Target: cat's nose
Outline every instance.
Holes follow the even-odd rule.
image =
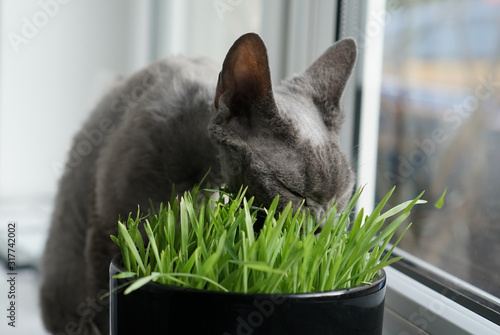
[[[311,213],[315,215],[316,225],[320,224],[316,232],[316,235],[320,233],[326,221],[330,219],[336,220],[338,219],[341,213],[336,211],[334,211],[328,210],[331,208],[320,208]],[[330,217],[333,216],[335,217]]]
[[[327,218],[325,218],[326,211],[322,209],[319,209],[314,212],[317,224],[318,223],[321,221],[323,221]]]
[[[326,212],[323,209],[319,208],[312,208],[308,206],[308,209],[310,213],[315,219],[315,224],[317,225],[321,223],[321,224],[318,228],[317,233],[321,232],[321,230],[324,224],[324,222],[326,218],[324,218]]]

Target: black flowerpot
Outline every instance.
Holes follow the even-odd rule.
[[[370,285],[335,291],[301,294],[249,294],[206,291],[150,283],[127,295],[122,294],[124,289],[114,290],[118,286],[128,281],[123,279],[115,279],[111,277],[123,271],[120,255],[113,259],[110,268],[110,288],[112,292],[110,300],[110,324],[111,334],[125,335],[130,334],[206,334],[210,335],[263,334],[275,335],[284,334],[289,335],[298,334],[309,335],[344,334],[348,335],[363,334],[382,334],[386,276],[382,269],[379,273],[379,278]]]

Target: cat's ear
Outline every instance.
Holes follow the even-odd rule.
[[[327,127],[338,132],[343,121],[343,112],[340,103],[343,93],[353,70],[357,56],[357,45],[353,38],[346,38],[334,44],[328,49],[300,76],[295,78],[298,88],[302,90],[306,94],[310,95],[317,106],[323,113],[323,119]]]
[[[219,77],[214,103],[216,108],[219,108],[221,96],[225,104],[229,109],[230,113],[229,117],[236,116],[240,116],[239,113],[244,113],[249,111],[253,104],[262,104],[262,102],[267,102],[274,101],[273,96],[271,79],[266,48],[261,38],[257,34],[249,33],[240,37],[233,45],[228,52],[223,64],[223,67]]]
[[[328,49],[306,70],[305,74],[309,79],[316,91],[325,96],[331,103],[338,105],[353,69],[357,58],[357,48],[355,40],[351,38],[346,38],[334,44]]]

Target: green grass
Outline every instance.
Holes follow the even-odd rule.
[[[394,189],[389,192],[371,214],[367,215],[361,210],[352,223],[349,217],[362,191],[357,191],[344,211],[338,214],[336,205],[332,206],[319,223],[305,210],[293,211],[290,203],[278,214],[278,196],[266,210],[267,214],[261,231],[253,231],[258,209],[252,206],[253,199],[246,200],[244,191],[215,200],[209,198],[214,190],[201,190],[197,187],[180,198],[172,196],[171,202],[144,217],[130,215],[125,222],[118,222],[118,237],[111,236],[112,240],[120,247],[125,271],[114,278],[135,278],[125,291],[127,294],[151,281],[158,283],[205,290],[252,293],[303,293],[342,289],[371,283],[380,269],[400,259],[389,257],[402,236],[383,254],[394,234],[408,216],[413,206],[425,202],[418,197],[381,213]],[[139,229],[142,225],[148,238],[144,240]],[[315,234],[319,224],[324,224],[320,234]]]

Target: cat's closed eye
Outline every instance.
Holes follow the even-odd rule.
[[[289,193],[294,197],[300,199],[300,201],[304,201],[304,204],[307,208],[307,200],[306,196],[303,195],[303,192],[298,191],[294,188],[287,186],[287,184],[281,180],[279,178],[278,181],[283,189],[287,191]]]

